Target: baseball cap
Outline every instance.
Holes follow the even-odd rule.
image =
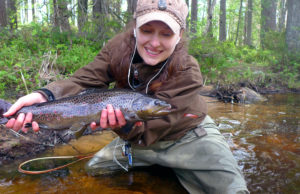
[[[188,8],[186,4],[185,0],[138,0],[136,10],[134,14],[134,18],[136,19],[136,27],[138,28],[147,23],[151,21],[161,21],[168,25],[173,32],[175,33],[179,33],[181,29],[185,29],[186,23],[186,18],[188,14]]]

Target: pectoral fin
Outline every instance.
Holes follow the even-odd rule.
[[[88,125],[79,123],[76,123],[72,125],[70,129],[72,133],[73,133],[76,139],[77,139],[82,136],[82,135],[86,129]]]

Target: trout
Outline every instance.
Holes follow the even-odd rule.
[[[91,89],[74,96],[63,98],[49,102],[39,103],[21,108],[16,114],[6,119],[2,114],[8,110],[11,105],[5,101],[0,100],[0,124],[4,124],[11,118],[16,118],[21,113],[27,113],[31,112],[33,115],[32,121],[36,121],[39,125],[40,129],[55,130],[63,130],[70,129],[73,134],[78,138],[89,125],[91,122],[96,121],[98,125],[101,113],[101,112],[108,104],[112,104],[114,108],[119,108],[122,112],[128,124],[133,124],[138,121],[144,121],[163,117],[171,112],[171,105],[164,101],[136,92],[130,90],[120,89],[107,90],[99,89]],[[31,127],[31,123],[27,123],[24,127]]]

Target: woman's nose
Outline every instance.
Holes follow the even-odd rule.
[[[156,47],[160,46],[160,41],[158,36],[156,35],[155,35],[151,37],[150,43],[152,47]]]

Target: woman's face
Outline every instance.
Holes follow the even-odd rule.
[[[176,46],[178,39],[181,38],[181,32],[179,35],[179,32],[175,34],[165,23],[158,21],[151,21],[141,26],[137,31],[137,49],[139,54],[143,59],[146,64],[154,66],[163,61],[167,59],[173,52]]]

